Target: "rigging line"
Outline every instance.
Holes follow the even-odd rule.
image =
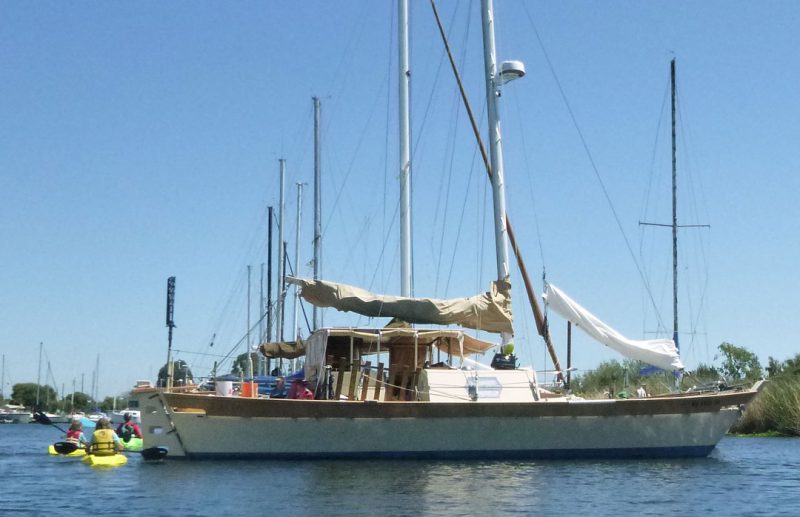
[[[302,301],[301,296],[299,300],[299,305],[303,313],[306,325],[310,334],[311,331],[311,327],[304,307]],[[288,267],[290,276],[296,276],[292,266],[291,260],[288,260]],[[298,290],[298,286],[295,285],[294,288]],[[262,318],[263,320],[263,315]]]
[[[461,212],[453,246],[447,279],[445,285],[443,298],[447,298],[449,287],[453,272],[457,252],[459,245],[470,188],[475,166],[475,157],[478,151],[477,145],[474,146],[470,169],[465,187],[464,200],[461,207]],[[448,177],[448,183],[446,203],[443,211],[442,232],[442,237],[440,240],[440,249],[439,262],[441,262],[445,240],[444,236],[448,214],[451,180],[454,166],[456,145],[455,144],[456,135],[454,131],[450,142],[451,150]],[[466,22],[465,29],[462,34],[460,63],[463,68],[466,59],[467,42],[469,38],[469,30],[472,24]],[[460,126],[459,121],[461,112],[458,108],[460,104],[458,96],[454,96],[454,101],[455,119],[450,127],[458,128]],[[439,264],[437,264],[437,275],[435,292],[438,292]]]
[[[398,198],[395,204],[395,207],[391,221],[391,226],[390,224],[389,230],[384,238],[380,254],[378,259],[378,263],[382,262],[385,251],[389,240],[389,236],[394,228],[394,224],[397,219],[397,215],[399,210],[400,200]],[[372,277],[370,281],[368,290],[371,290],[373,286],[378,272],[379,266],[375,266],[377,267],[374,269]]]
[[[427,102],[423,114],[421,123],[417,132],[416,137],[412,150],[412,160],[414,160],[422,142],[422,136],[432,110],[433,98],[433,93],[437,88],[441,78],[446,54],[443,52],[441,56],[434,75],[434,79],[427,97]],[[441,204],[437,203],[434,212],[434,217],[430,227],[436,228],[441,208]],[[437,199],[441,196],[441,191],[444,178],[440,175],[439,192]],[[453,19],[458,11],[458,3],[453,13]],[[431,245],[431,254],[434,254],[433,249]]]
[[[345,217],[341,212],[341,207],[339,202],[346,185],[348,179],[354,168],[355,158],[358,154],[368,132],[368,128],[375,112],[375,107],[381,95],[376,95],[370,107],[369,115],[361,131],[355,148],[353,154],[335,197],[328,219],[323,226],[322,233],[323,238],[327,235],[327,231],[331,224],[334,212],[338,212],[340,216]],[[384,90],[381,87],[381,92]]]
[[[388,86],[387,88],[385,118],[386,121],[384,135],[384,151],[383,196],[383,203],[381,207],[381,235],[387,235],[386,224],[387,211],[388,187],[390,174],[388,154],[390,134],[390,113],[392,106],[391,97],[388,93]],[[398,68],[394,66],[394,47],[393,43],[397,31],[387,30],[389,42],[386,49],[387,55],[386,61],[388,81],[392,81],[392,70]],[[391,12],[390,28],[395,26],[394,20],[396,9],[392,7]]]
[[[541,229],[539,222],[535,192],[531,178],[532,174],[525,174],[530,193],[534,223],[537,236],[538,245],[540,253],[540,257],[544,270],[544,265],[546,264]],[[522,142],[523,156],[526,171],[530,171],[531,167],[527,150],[528,147],[525,136],[526,133],[523,126],[521,117],[516,116],[518,131]],[[516,114],[523,113],[519,104],[519,98],[516,96],[512,96],[516,107]]]
[[[244,288],[245,278],[235,273],[228,289],[229,295],[227,299],[222,305],[222,307],[218,306],[218,317],[215,324],[211,329],[213,334],[219,334],[223,325],[223,321],[230,317],[230,308],[235,298],[240,295]],[[267,211],[266,207],[262,207],[261,220],[267,219]],[[255,238],[251,238],[251,244],[250,249],[252,250],[254,247]],[[208,346],[204,343],[202,347]]]
[[[173,352],[191,355],[211,357],[224,357],[223,355],[219,354],[213,354],[205,352],[198,352],[189,350],[185,350],[177,349],[173,348]]]
[[[666,109],[666,102],[669,97],[670,87],[670,79],[667,78],[660,109],[655,133],[650,162],[648,182],[642,209],[641,217],[643,221],[648,218],[649,208],[653,185],[655,166],[657,159],[659,144],[661,137],[660,133]]]
[[[665,85],[654,138],[650,163],[647,187],[640,214],[640,221],[648,220],[651,212],[650,208],[652,197],[653,185],[656,178],[656,165],[658,158],[659,143],[661,139],[661,129],[663,124],[666,105],[670,90],[670,79],[667,78]],[[652,293],[654,287],[652,273],[655,269],[656,239],[646,239],[647,225],[639,225],[639,256],[643,266],[646,284]],[[647,316],[649,312],[647,300],[648,293],[644,292],[642,299],[643,331],[647,333]],[[668,330],[659,316],[659,311],[655,312],[656,319],[657,335]],[[660,283],[661,287],[659,299],[663,298],[663,294],[666,290],[667,280],[667,271],[665,270]],[[655,200],[661,200],[660,195]],[[654,208],[653,213],[658,211]],[[646,247],[650,248],[645,252]]]
[[[455,150],[455,136],[451,131],[451,136],[446,143],[449,150],[449,159],[445,157],[445,161],[449,162],[446,168],[448,171],[444,182],[440,184],[440,191],[438,199],[442,198],[442,188],[444,185],[444,203],[442,209],[441,234],[438,240],[438,249],[434,292],[438,293],[439,282],[442,258],[444,254],[444,249],[445,233],[447,226],[449,207],[450,194],[452,190],[452,184]],[[452,108],[455,112],[455,120],[451,127],[458,127],[458,100],[455,98]],[[436,204],[441,207],[441,202]]]
[[[49,375],[55,386],[53,387],[56,388],[57,384],[51,369],[50,360],[46,350],[44,347],[42,348],[46,363],[47,363],[47,370]],[[47,381],[47,373],[46,375],[46,383]]]
[[[528,10],[527,5],[523,3],[523,7],[544,55],[545,59],[557,85],[560,94],[575,128],[595,176],[599,184],[631,258],[647,291],[652,305],[656,313],[657,318],[661,323],[661,316],[643,271],[638,261],[619,217],[612,201],[609,193],[596,164],[587,142],[581,130],[576,117],[569,103],[563,88],[557,76],[553,65],[545,48],[537,28]]]
[[[398,218],[398,214],[400,203],[399,196],[396,201],[395,207],[388,232],[385,235],[377,263],[376,267],[374,268],[372,276],[367,288],[368,291],[372,291],[375,280],[378,274],[383,257],[389,241],[389,236],[392,232],[395,222]],[[356,321],[356,325],[359,325],[362,320],[363,316],[360,314]],[[393,270],[394,261],[389,271]]]
[[[366,121],[360,135],[351,159],[328,215],[327,220],[323,221],[321,238],[326,237],[328,229],[332,223],[335,213],[344,219],[344,216],[341,211],[341,207],[339,202],[345,188],[348,179],[353,170],[355,160],[364,141],[367,130],[375,112],[375,108],[384,91],[384,86],[382,86],[375,96],[369,111],[369,116]],[[347,241],[350,242],[350,238],[347,225],[342,225],[341,229],[345,235]],[[386,86],[389,77],[385,75],[381,84]],[[323,144],[327,149],[327,138],[323,138]],[[327,181],[332,182],[334,178],[326,176]],[[331,117],[326,124],[330,124],[334,117]],[[349,67],[348,71],[357,67]],[[363,23],[359,28],[363,30]],[[334,111],[337,106],[334,105]],[[324,130],[327,135],[327,129]],[[355,203],[350,204],[355,206]]]
[[[444,291],[444,298],[447,298],[450,283],[456,259],[457,252],[464,221],[466,209],[468,205],[468,198],[470,194],[472,179],[474,175],[476,158],[478,153],[477,146],[473,150],[473,156],[471,161],[471,165],[468,176],[459,221],[457,228],[450,262],[450,266]]]

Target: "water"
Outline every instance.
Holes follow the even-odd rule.
[[[60,433],[50,426],[30,425],[0,425],[0,515],[132,515],[195,516],[264,514],[295,515],[419,515],[508,514],[553,516],[590,515],[709,515],[800,515],[800,439],[725,437],[710,458],[687,460],[635,461],[561,461],[485,462],[418,461],[194,462],[172,460],[159,463],[144,463],[138,454],[131,454],[127,465],[112,469],[93,469],[74,459],[48,456],[47,445],[60,439]]]

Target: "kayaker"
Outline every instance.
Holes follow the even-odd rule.
[[[88,444],[87,453],[99,456],[107,456],[114,455],[116,452],[124,450],[124,447],[118,436],[112,431],[108,418],[101,418],[97,421],[95,430]]]
[[[78,419],[73,419],[70,426],[66,434],[66,442],[73,443],[82,448],[86,446],[88,442],[83,432],[82,422]]]
[[[119,425],[116,430],[116,434],[126,443],[134,436],[137,438],[142,438],[142,434],[139,427],[132,419],[130,413],[124,413],[124,422]]]

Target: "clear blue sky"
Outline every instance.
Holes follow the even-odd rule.
[[[73,380],[87,392],[99,356],[99,396],[124,393],[136,379],[153,379],[166,358],[165,297],[167,276],[177,276],[174,350],[202,376],[246,333],[247,265],[253,265],[251,322],[257,320],[260,267],[266,260],[266,205],[278,205],[278,158],[287,159],[286,239],[294,250],[296,182],[305,181],[300,274],[310,275],[312,220],[312,95],[323,99],[323,277],[395,294],[399,293],[395,5],[390,2],[9,2],[0,5],[0,350],[6,357],[6,394],[13,383],[37,380],[38,344],[42,342],[57,388],[70,392]],[[726,340],[754,351],[765,365],[769,356],[782,360],[800,352],[794,331],[798,301],[798,159],[800,3],[785,2],[531,2],[509,1],[496,4],[499,58],[524,60],[529,75],[504,89],[502,108],[509,210],[538,291],[542,275],[629,337],[650,336],[658,327],[653,304],[668,329],[672,321],[669,229],[640,228],[639,221],[670,222],[668,75],[670,58],[678,59],[680,224],[710,224],[712,228],[680,230],[682,355],[689,368],[713,361],[717,345]],[[486,289],[495,272],[487,185],[427,1],[412,7],[412,102],[416,295],[440,297],[467,296]],[[439,6],[476,115],[485,113],[478,3],[442,1]],[[515,271],[516,342],[521,361],[542,370],[550,367]],[[576,335],[574,356],[577,367],[587,370],[616,355]],[[326,311],[325,324],[385,324]],[[553,318],[555,341],[564,361],[564,323]],[[641,276],[648,278],[652,304]]]

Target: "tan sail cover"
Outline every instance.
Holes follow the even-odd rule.
[[[503,332],[513,333],[510,293],[510,284],[503,282],[493,282],[489,292],[467,298],[449,299],[412,298],[375,294],[353,286],[338,283],[289,277],[287,282],[300,286],[302,297],[316,307],[332,307],[342,311],[348,311],[370,317],[395,317],[411,323],[447,325],[454,324],[469,328],[498,333]]]
[[[272,342],[262,343],[259,347],[259,349],[264,356],[268,358],[279,358],[292,359],[306,355],[306,350],[305,343],[300,340],[293,342]]]

